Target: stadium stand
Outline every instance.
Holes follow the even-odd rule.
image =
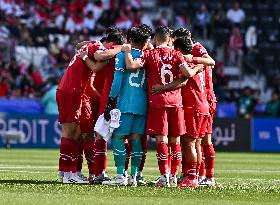
[[[50,0],[23,1],[19,0],[0,0],[0,96],[12,98],[41,98],[46,91],[51,87],[50,78],[59,78],[62,74],[75,50],[75,43],[82,40],[99,38],[108,26],[114,25],[125,30],[131,26],[144,23],[154,27],[161,25],[167,25],[175,29],[182,26],[189,28],[194,34],[194,39],[198,40],[207,47],[211,54],[216,60],[215,79],[215,90],[220,102],[229,103],[236,102],[239,98],[244,87],[248,86],[254,89],[252,93],[258,104],[265,104],[271,100],[271,94],[275,91],[279,92],[280,78],[280,37],[279,33],[280,15],[280,2],[276,0],[242,0],[238,6],[235,1],[229,0],[194,1],[178,0],[174,1],[162,0],[84,0],[60,1]]]

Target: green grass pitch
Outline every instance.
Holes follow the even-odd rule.
[[[170,188],[138,187],[109,187],[93,185],[66,185],[55,182],[57,166],[58,150],[12,149],[8,150],[4,149],[0,149],[0,205],[42,205],[46,204],[53,205],[73,205],[77,204],[81,205],[86,204],[99,205],[124,204],[143,205],[148,204],[152,205],[161,204],[167,205],[172,204],[235,204],[250,204],[254,205],[273,204],[280,204],[280,154],[233,153],[217,153],[216,162],[216,176],[217,186],[209,188],[188,188],[184,189]],[[155,156],[155,152],[150,151],[148,155],[144,172],[146,179],[150,180],[154,179],[159,175]],[[108,165],[108,172],[111,177],[115,170],[112,159],[112,154],[110,151]]]

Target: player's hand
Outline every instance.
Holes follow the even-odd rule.
[[[186,62],[190,62],[191,64],[192,60],[192,57],[194,57],[190,54],[184,56],[186,61]]]
[[[123,43],[122,48],[121,50],[125,52],[130,52],[131,50],[131,45],[129,44],[124,44]]]
[[[152,87],[152,91],[151,91],[153,95],[160,93],[164,91],[164,86],[162,85],[157,84]]]
[[[111,109],[108,105],[107,105],[104,112],[104,118],[106,121],[110,121],[111,117],[110,113]]]
[[[84,56],[89,54],[88,53],[87,51],[82,51],[78,53],[77,53],[80,58],[83,59]]]
[[[203,64],[200,64],[196,65],[197,70],[198,68],[197,73],[201,73],[204,69],[204,65]]]
[[[109,97],[108,101],[108,105],[107,103],[104,113],[104,118],[107,122],[108,121],[112,118],[111,117],[110,113],[112,109],[114,109],[115,102],[115,98]]]

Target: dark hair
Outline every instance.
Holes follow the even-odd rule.
[[[142,24],[136,27],[140,29],[144,32],[148,34],[147,35],[151,36],[152,34],[152,28],[149,26],[145,24]]]
[[[121,33],[121,30],[119,28],[115,27],[111,27],[107,28],[107,30],[105,31],[105,35],[108,36],[109,34],[120,33]]]
[[[191,38],[191,32],[187,29],[182,27],[174,31],[172,36],[173,38],[177,37],[175,38],[186,37]]]
[[[170,38],[172,34],[172,30],[168,27],[166,26],[162,26],[158,27],[155,31],[155,37],[156,37],[162,41],[166,41],[169,36]]]
[[[131,28],[127,30],[126,34],[127,40],[127,42],[130,42],[131,40],[131,31],[137,27],[131,27]]]
[[[104,40],[103,37],[101,40],[109,42],[111,42],[117,45],[121,45],[125,43],[125,39],[123,35],[120,33],[113,33],[109,34],[107,37],[106,36]]]
[[[190,39],[186,37],[179,37],[181,38],[177,38],[174,42],[174,47],[176,50],[180,50],[183,54],[190,54],[192,49],[192,43],[191,39]]]
[[[142,46],[146,43],[150,36],[146,31],[143,31],[143,29],[137,27],[133,27],[130,31],[129,37],[130,35],[130,40],[134,43],[138,44]]]

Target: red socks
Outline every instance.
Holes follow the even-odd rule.
[[[76,141],[72,139],[63,137],[61,139],[60,150],[59,167],[59,171],[68,172],[73,171],[71,172],[76,172],[76,164],[78,149],[78,145]]]
[[[171,143],[170,146],[171,151],[170,155],[171,161],[171,174],[173,175],[177,175],[178,173],[179,167],[181,163],[182,157],[181,151],[181,147],[180,144],[176,143]]]
[[[131,151],[132,148],[130,143],[127,139],[125,143],[126,155],[125,170],[126,171],[128,171],[129,162],[131,155],[132,149]]]
[[[143,170],[146,158],[147,150],[147,136],[144,136],[141,141],[142,143],[143,154],[141,164],[140,163],[139,171],[142,172]]]
[[[215,151],[213,145],[214,144],[212,144],[208,146],[204,146],[203,148],[205,159],[206,176],[208,178],[213,178],[214,176],[214,167],[215,155]]]
[[[106,171],[107,155],[107,143],[106,141],[102,139],[99,139],[95,141],[94,146],[95,155],[94,160],[94,172],[95,176],[97,176],[101,174],[105,169]]]
[[[161,142],[157,143],[157,154],[158,164],[160,172],[161,175],[168,174],[168,147],[166,143],[164,142]]]
[[[186,162],[186,166],[185,164],[186,170],[182,173],[187,173],[187,178],[190,180],[195,180],[197,175],[196,176],[197,162]]]
[[[77,159],[76,170],[77,172],[81,172],[82,168],[83,161],[83,157],[84,143],[83,141],[79,142],[78,143],[78,148]]]
[[[84,143],[84,147],[85,159],[86,157],[89,173],[89,174],[93,174],[94,172],[94,140],[85,140]]]
[[[203,147],[201,147],[202,157],[202,161],[200,165],[199,174],[198,172],[199,176],[205,176],[205,158],[204,154]]]

